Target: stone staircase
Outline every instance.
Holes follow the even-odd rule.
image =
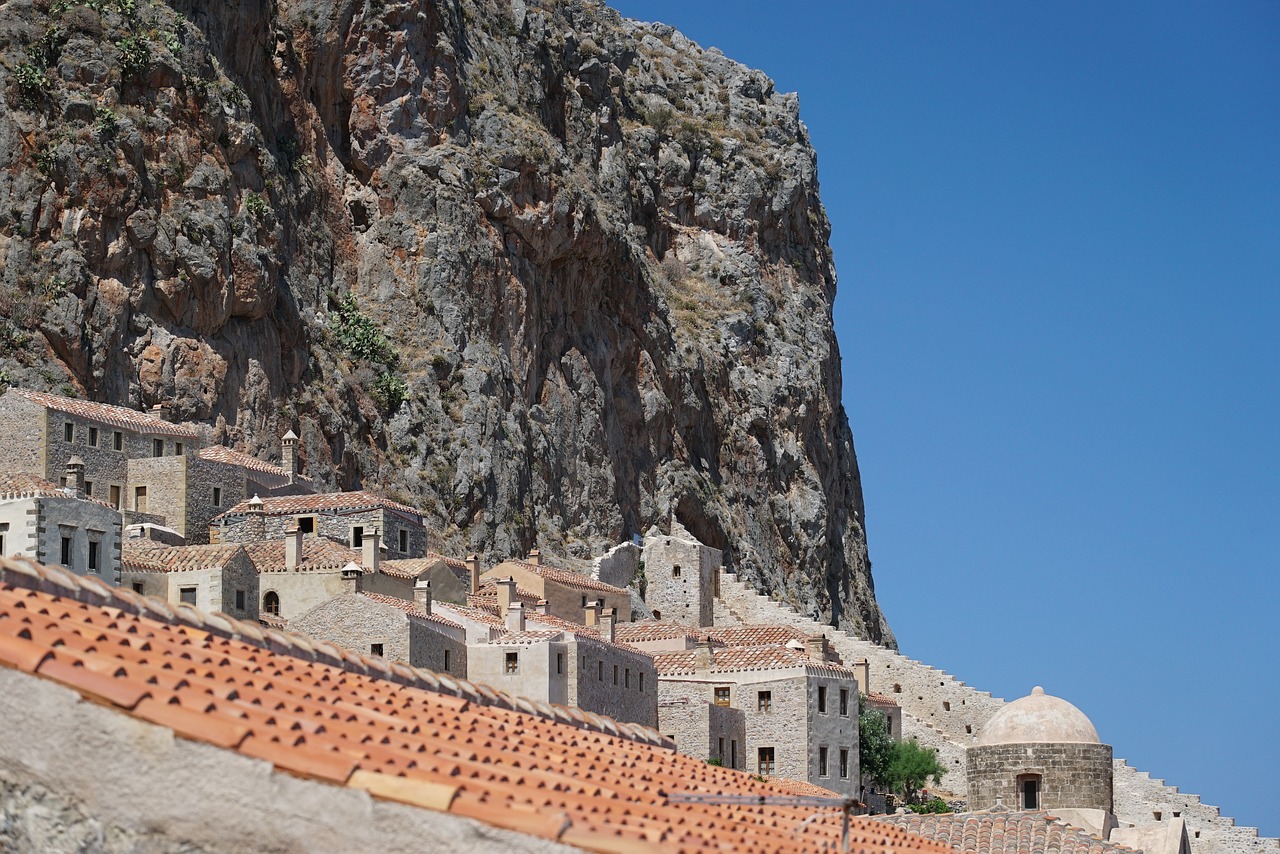
[[[825,634],[846,664],[866,657],[870,666],[870,690],[893,698],[903,710],[903,734],[938,750],[940,760],[950,772],[937,787],[964,798],[967,773],[966,750],[987,720],[1006,702],[973,688],[945,672],[869,641],[808,618],[756,591],[732,573],[722,572],[715,608],[715,623],[736,624],[788,624],[812,634]],[[1115,813],[1122,822],[1149,823],[1158,811],[1165,820],[1181,816],[1186,822],[1193,854],[1280,854],[1280,839],[1260,837],[1256,828],[1237,826],[1232,818],[1222,816],[1218,808],[1203,804],[1198,796],[1186,794],[1128,765],[1124,760],[1114,760]]]

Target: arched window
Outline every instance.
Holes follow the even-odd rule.
[[[279,615],[279,595],[274,591],[269,591],[264,596],[262,610],[266,613],[274,615]]]

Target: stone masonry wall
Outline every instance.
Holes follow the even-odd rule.
[[[209,524],[213,517],[247,498],[244,471],[240,467],[203,459],[194,455],[187,457],[185,491],[185,533],[188,544],[201,544],[209,542]],[[218,503],[214,503],[214,489],[219,490]]]
[[[745,718],[741,710],[709,703],[704,700],[674,695],[679,692],[669,691],[670,697],[659,702],[658,710],[659,730],[676,742],[678,752],[706,760],[718,759],[723,766],[742,768],[745,741]],[[664,682],[660,687],[660,697],[667,686]]]
[[[405,611],[354,593],[334,597],[321,603],[290,622],[289,630],[297,631],[360,653],[373,654],[371,644],[381,644],[383,649],[381,655],[388,661],[410,662],[410,633],[408,617]]]
[[[47,479],[43,455],[43,439],[47,430],[44,408],[13,394],[3,396],[3,403],[0,407],[0,471],[23,472],[38,475]]]
[[[423,525],[377,507],[358,511],[330,512],[309,512],[293,514],[266,515],[263,520],[264,539],[283,539],[285,530],[302,517],[315,517],[315,535],[328,537],[344,544],[349,544],[353,527],[359,526],[364,528],[377,527],[380,531],[380,540],[389,559],[423,557],[427,550],[427,535]],[[228,517],[220,526],[217,534],[218,542],[253,542],[259,539],[250,521],[244,516]],[[406,530],[407,548],[404,552],[399,549],[399,533]]]
[[[576,635],[577,642],[570,648],[575,660],[569,662],[572,676],[568,701],[586,710],[655,728],[658,724],[657,702],[658,680],[652,656],[617,645],[603,643],[582,635]]]
[[[176,530],[186,538],[188,543],[193,543],[192,534],[187,527],[187,457],[168,456],[164,457],[147,457],[129,460],[127,466],[127,481],[123,502],[130,510],[139,510],[164,516],[165,526]],[[145,507],[140,506],[139,489],[145,489]]]
[[[984,810],[996,805],[998,800],[1011,809],[1022,808],[1017,779],[1022,774],[1041,775],[1040,808],[1051,811],[1061,809],[1112,810],[1112,788],[1111,779],[1112,751],[1109,745],[1082,744],[1008,744],[979,746],[969,749],[968,794],[968,810]]]
[[[414,666],[465,678],[469,675],[468,652],[465,630],[460,627],[453,629],[436,622],[410,616],[409,621],[410,646],[409,663]]]
[[[716,574],[721,564],[721,552],[696,542],[669,535],[654,535],[647,539],[644,549],[646,588],[645,600],[649,607],[660,613],[661,619],[700,626],[713,625],[713,605]]]
[[[71,564],[68,568],[79,575],[94,575],[115,586],[119,577],[120,561],[121,516],[116,511],[95,502],[68,497],[66,498],[39,498],[38,534],[43,561],[61,564],[61,539],[67,536],[72,542]],[[97,569],[89,568],[90,542],[97,543]]]

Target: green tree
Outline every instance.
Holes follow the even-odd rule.
[[[901,793],[906,801],[914,801],[916,792],[931,778],[935,781],[940,781],[946,770],[939,761],[935,749],[921,746],[914,739],[895,743],[891,760],[889,774],[893,788]]]
[[[876,709],[868,706],[866,695],[859,693],[858,701],[859,719],[859,759],[861,775],[883,790],[891,785],[890,767],[894,746],[887,720],[883,713]]]

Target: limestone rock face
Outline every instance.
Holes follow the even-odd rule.
[[[841,398],[840,361],[830,319],[835,280],[815,163],[794,95],[775,93],[771,80],[660,25],[637,24],[593,2],[390,0],[115,0],[84,6],[40,0],[11,0],[0,7],[0,364],[12,381],[129,405],[172,402],[176,417],[226,424],[218,435],[250,452],[268,451],[290,426],[301,435],[305,470],[331,486],[376,488],[424,508],[444,551],[510,556],[534,547],[583,558],[673,517],[724,555],[728,567],[801,610],[893,644],[873,596],[857,465]]]

